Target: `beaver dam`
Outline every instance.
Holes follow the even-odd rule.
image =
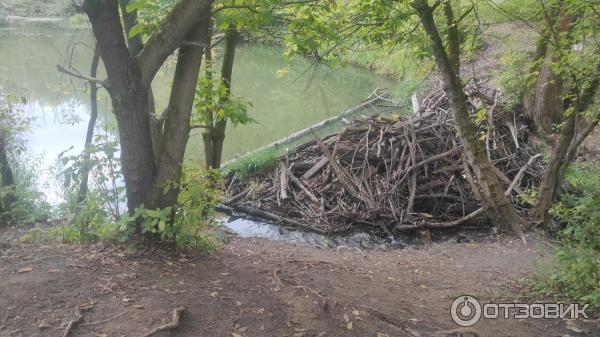
[[[437,90],[424,99],[412,116],[400,119],[376,115],[356,119],[341,131],[320,139],[315,135],[313,139],[281,157],[279,164],[242,180],[233,172],[225,178],[228,198],[224,208],[249,216],[326,235],[355,231],[364,231],[383,236],[393,235],[403,231],[453,228],[467,223],[481,225],[487,223],[485,212],[478,200],[472,172],[467,163],[448,108],[447,98],[443,90]],[[528,205],[518,196],[539,183],[543,166],[537,147],[527,140],[527,132],[519,118],[503,109],[497,97],[470,87],[469,98],[471,113],[477,122],[482,141],[506,192],[520,212],[527,213]]]

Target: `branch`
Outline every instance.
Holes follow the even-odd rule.
[[[156,73],[167,57],[175,51],[184,41],[186,34],[198,23],[209,18],[210,10],[211,0],[179,0],[156,31],[148,40],[144,48],[138,57],[142,76],[142,82],[150,84]]]
[[[202,128],[205,129],[210,129],[213,127],[209,125],[193,125],[189,127],[191,128],[190,129]]]
[[[108,85],[106,80],[102,80],[94,77],[83,74],[75,70],[69,70],[60,65],[57,64],[56,67],[59,72],[87,81],[87,82],[96,83],[108,89]]]
[[[212,12],[214,14],[226,9],[244,9],[249,10],[253,12],[258,12],[259,6],[243,5],[237,5],[233,4],[231,5],[224,5],[214,9]],[[295,5],[315,3],[320,0],[298,0],[296,1],[283,1],[273,5],[272,9]]]

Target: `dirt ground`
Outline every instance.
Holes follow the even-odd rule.
[[[211,255],[189,256],[157,248],[142,247],[132,254],[116,244],[70,245],[54,243],[28,245],[12,242],[2,244],[0,251],[0,336],[63,336],[67,325],[80,311],[82,319],[70,329],[68,336],[93,336],[106,337],[129,336],[140,337],[157,327],[170,322],[173,309],[182,306],[186,307],[177,329],[158,332],[154,336],[296,336],[424,336],[447,336],[444,332],[458,328],[449,315],[450,304],[458,295],[471,294],[482,300],[500,300],[517,301],[523,297],[522,278],[532,271],[534,263],[546,259],[550,251],[548,247],[533,243],[528,249],[509,239],[475,243],[441,243],[424,247],[381,251],[341,247],[325,249],[257,239],[236,238]],[[600,336],[600,321],[595,319],[572,322],[561,320],[501,320],[481,320],[473,328],[482,336]],[[5,239],[11,236],[10,230],[1,234]]]

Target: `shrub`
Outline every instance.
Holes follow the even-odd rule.
[[[556,235],[560,244],[557,250],[554,262],[545,270],[539,272],[534,279],[534,289],[543,293],[558,292],[576,300],[588,303],[596,307],[600,306],[600,165],[593,163],[578,163],[571,166],[567,175],[567,190],[559,202],[553,207],[551,211],[557,222],[551,229]]]

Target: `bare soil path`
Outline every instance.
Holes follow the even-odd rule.
[[[54,243],[26,245],[13,242],[0,247],[0,336],[63,336],[67,323],[76,318],[78,309],[83,317],[69,332],[68,336],[143,336],[153,329],[170,321],[173,308],[185,306],[178,329],[159,332],[152,336],[298,336],[423,336],[447,336],[442,332],[458,328],[450,319],[449,308],[454,298],[462,294],[476,295],[482,300],[500,299],[519,300],[523,294],[519,281],[532,270],[533,263],[549,257],[548,248],[525,248],[508,239],[476,243],[452,243],[434,244],[429,247],[379,251],[352,248],[322,249],[264,240],[236,238],[217,252],[206,256],[188,256],[158,248],[142,248],[132,254],[119,245],[66,245]],[[600,321],[591,319],[570,324],[563,320],[483,320],[473,327],[481,336],[600,336]]]

